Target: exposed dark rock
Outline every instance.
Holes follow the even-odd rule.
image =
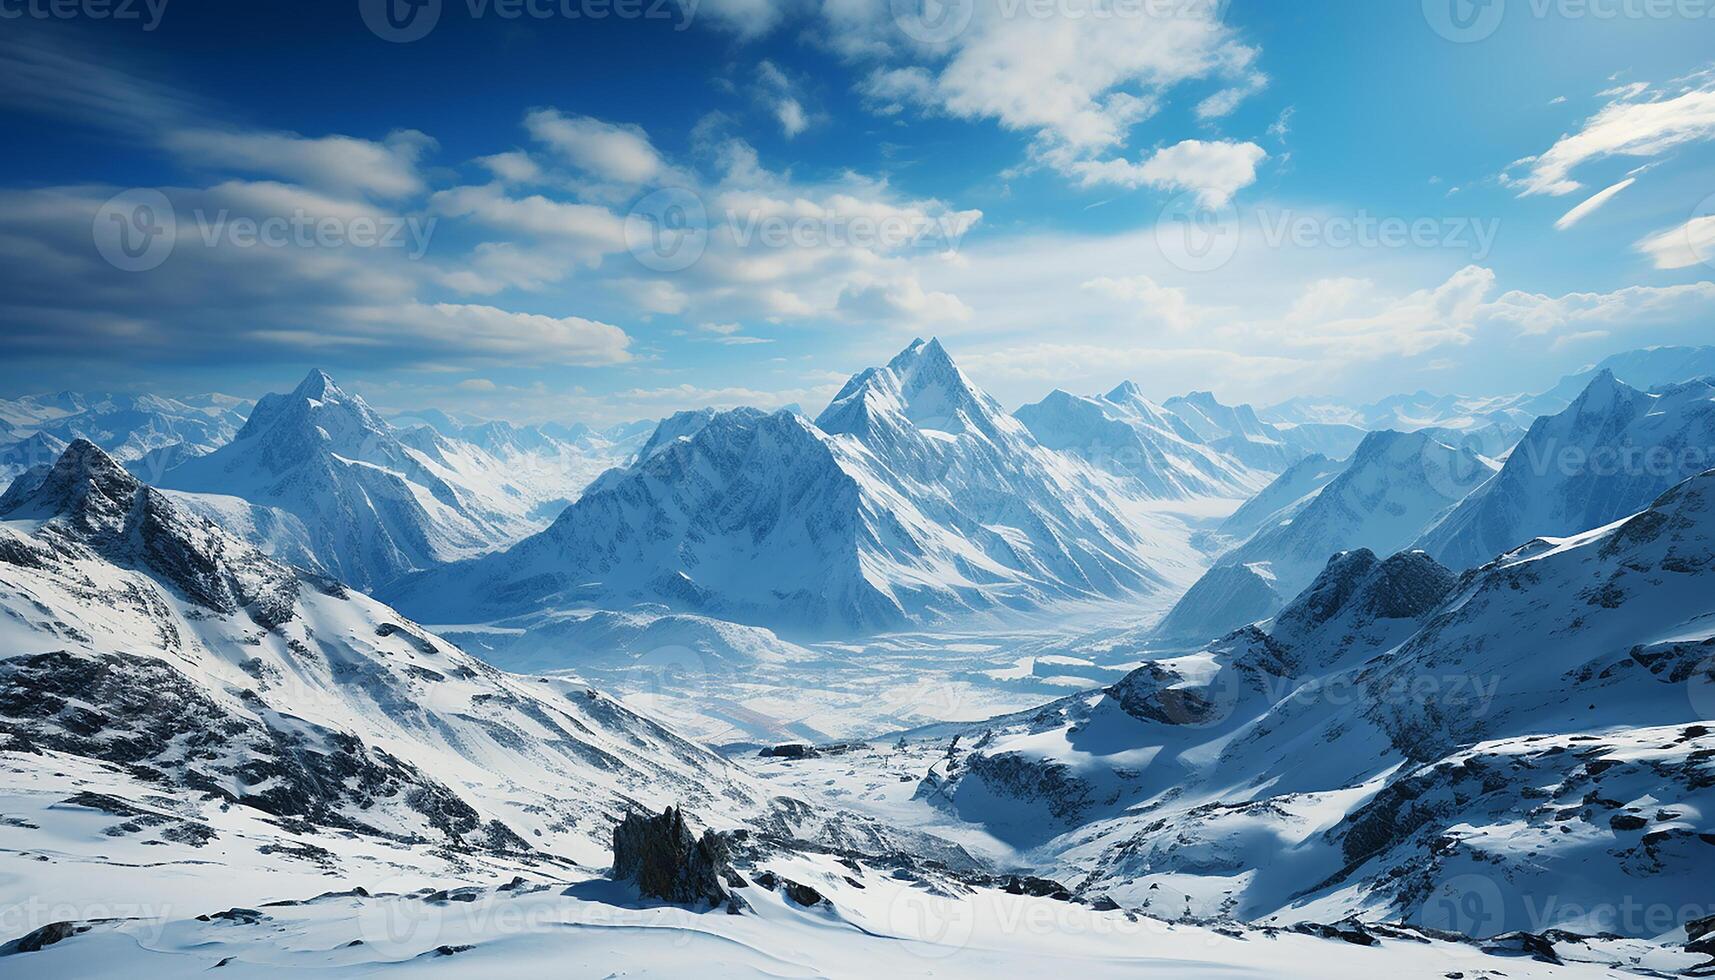
[[[769,758],[798,759],[818,758],[821,753],[813,746],[801,743],[787,743],[764,748],[758,753],[760,757]]]
[[[1609,822],[1611,827],[1617,831],[1630,831],[1642,829],[1648,825],[1647,819],[1636,815],[1622,813],[1613,815]]]
[[[721,835],[707,830],[700,839],[693,837],[679,808],[670,807],[659,816],[629,815],[615,828],[613,838],[614,861],[613,877],[617,880],[634,882],[642,895],[677,904],[707,903],[718,906],[728,900],[723,878],[731,871],[728,845]]]
[[[813,887],[787,879],[782,879],[784,886],[784,893],[789,900],[803,907],[814,907],[826,901],[822,895]]]
[[[79,927],[75,922],[61,921],[47,924],[15,940],[0,947],[0,955],[37,952],[47,946],[60,942],[73,936],[87,927]]]

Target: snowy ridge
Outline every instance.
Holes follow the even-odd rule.
[[[1609,523],[1638,511],[1665,490],[1715,463],[1715,379],[1686,382],[1645,393],[1624,384],[1611,372],[1602,371],[1563,413],[1538,420],[1495,478],[1476,490],[1439,524],[1427,531],[1417,545],[1452,567],[1478,566],[1519,542],[1538,536],[1561,536]]]
[[[1199,584],[1163,619],[1157,633],[1164,638],[1204,640],[1271,615],[1315,579],[1330,551],[1368,549],[1385,555],[1400,550],[1495,473],[1500,465],[1467,449],[1447,446],[1423,432],[1403,433],[1383,430],[1369,435],[1339,474],[1304,504],[1287,504],[1278,519],[1263,525],[1241,545],[1224,555]],[[1270,496],[1284,499],[1289,491]]]
[[[358,397],[343,392],[324,372],[312,371],[293,393],[263,397],[233,441],[207,455],[181,463],[160,477],[160,486],[170,489],[240,498],[293,516],[306,530],[320,565],[350,585],[369,590],[406,572],[488,549],[529,532],[528,499],[486,480],[499,465],[474,448],[442,438],[426,427],[399,433]]]
[[[1564,929],[1673,943],[1679,922],[1624,915],[1621,905],[1698,910],[1697,881],[1708,864],[1715,799],[1715,578],[1715,470],[1675,487],[1636,517],[1573,537],[1532,543],[1460,578],[1419,551],[1380,561],[1367,551],[1341,553],[1275,621],[1247,627],[1193,654],[1146,664],[1110,689],[968,727],[919,788],[919,796],[1011,842],[1048,873],[1124,903],[1273,922],[1394,919],[1481,936]]]
[[[596,857],[608,824],[632,799],[658,806],[682,797],[758,811],[762,803],[720,759],[570,680],[547,682],[501,674],[363,596],[276,563],[137,481],[88,442],[77,442],[36,487],[0,497],[0,631],[8,657],[0,662],[0,683],[7,691],[0,726],[19,745],[152,769],[161,788],[192,801],[200,794],[320,828],[510,852],[543,848],[567,856]],[[587,787],[577,800],[563,793],[568,784]]]
[[[676,610],[789,630],[827,632],[865,631],[977,610],[1032,607],[1050,599],[1113,596],[1157,587],[1138,531],[1114,506],[1114,479],[1037,444],[1024,427],[968,382],[938,343],[918,341],[886,366],[858,374],[815,423],[791,412],[686,413],[665,421],[631,468],[607,473],[548,529],[508,550],[413,576],[383,593],[404,609],[451,622],[483,622],[580,606],[660,603]]]
[[[1014,414],[1041,444],[1050,449],[1070,453],[1104,470],[1134,482],[1141,496],[1151,499],[1177,500],[1203,496],[1245,498],[1256,492],[1267,475],[1207,446],[1183,421],[1145,399],[1135,386],[1128,383],[1101,397],[1081,397],[1057,389],[1040,402],[1024,406]]]

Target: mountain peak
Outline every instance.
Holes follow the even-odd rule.
[[[50,467],[43,467],[19,477],[0,499],[0,516],[46,519],[66,514],[84,526],[110,522],[116,516],[122,518],[141,483],[91,441],[81,438],[73,441]]]
[[[320,369],[312,369],[293,392],[296,396],[320,400],[326,398],[330,393],[341,394],[342,392],[329,375]]]
[[[1144,400],[1144,395],[1142,390],[1135,382],[1128,380],[1119,384],[1104,396],[1107,401],[1119,404],[1127,404]]]
[[[951,357],[937,337],[926,341],[918,337],[888,363],[888,368],[898,373],[904,374],[929,368],[957,370]]]

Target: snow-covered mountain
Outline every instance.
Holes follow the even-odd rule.
[[[426,426],[403,431],[395,429],[358,397],[344,392],[324,373],[313,370],[292,393],[264,396],[231,442],[208,455],[184,462],[161,475],[162,488],[239,499],[289,515],[303,527],[321,567],[352,586],[368,590],[409,571],[475,554],[520,538],[553,517],[538,511],[543,503],[518,487],[521,481],[493,458],[470,446],[442,437]]]
[[[1205,444],[1203,438],[1177,416],[1148,401],[1129,381],[1103,396],[1087,397],[1056,390],[1039,402],[1021,407],[1015,414],[1042,446],[1074,455],[1099,468],[1133,482],[1140,495],[1152,499],[1176,500],[1197,497],[1245,498],[1255,493],[1269,475]]]
[[[484,466],[516,484],[517,492],[534,502],[530,510],[544,527],[595,478],[607,470],[630,462],[656,427],[654,422],[626,423],[598,431],[582,423],[521,425],[499,420],[458,421],[437,410],[406,413],[392,420],[397,428],[409,430],[425,424],[447,441],[475,448],[485,457]]]
[[[1242,505],[1218,526],[1215,533],[1220,539],[1236,543],[1245,540],[1263,528],[1287,522],[1347,467],[1345,462],[1316,453],[1300,460]]]
[[[1279,473],[1314,449],[1296,447],[1282,431],[1260,419],[1250,405],[1229,406],[1219,402],[1211,392],[1194,392],[1187,395],[1173,397],[1162,403],[1162,408],[1176,417],[1203,443],[1250,467],[1272,474]]]
[[[60,393],[0,401],[0,450],[11,462],[26,461],[12,467],[16,471],[52,462],[58,452],[40,458],[44,443],[61,449],[78,438],[89,439],[142,476],[156,476],[179,461],[208,453],[229,441],[242,425],[249,403],[241,399],[212,394],[173,399],[150,395]],[[5,479],[7,463],[0,463],[0,479]]]
[[[1264,522],[1251,538],[1229,552],[1170,611],[1157,630],[1162,638],[1205,640],[1272,614],[1315,579],[1331,551],[1366,549],[1385,554],[1404,548],[1498,470],[1499,464],[1468,449],[1451,447],[1421,432],[1380,431],[1367,437],[1339,474],[1304,504],[1285,504],[1290,516]],[[1264,507],[1289,497],[1290,488],[1271,494]]]
[[[1563,413],[1537,420],[1501,470],[1422,537],[1416,545],[1455,569],[1479,566],[1506,549],[1537,536],[1561,536],[1609,523],[1638,511],[1666,489],[1715,464],[1715,378],[1676,384],[1649,393],[1633,389],[1604,369]]]
[[[0,491],[4,489],[13,479],[35,468],[51,465],[66,448],[67,443],[50,434],[37,432],[10,442],[0,443]]]
[[[792,412],[687,413],[665,421],[631,468],[605,473],[550,528],[508,550],[412,576],[384,593],[406,611],[448,622],[476,622],[589,605],[665,604],[672,609],[790,630],[850,632],[931,620],[960,612],[1035,606],[1052,599],[1124,595],[1158,586],[1141,532],[1114,506],[1115,480],[1081,462],[1043,447],[963,375],[937,341],[917,341],[886,365],[856,375],[814,423]]]
[[[628,814],[684,805],[706,828],[737,832],[756,861],[780,851],[837,854],[849,873],[925,864],[943,874],[973,874],[977,865],[956,846],[852,812],[781,795],[724,758],[570,677],[525,677],[500,672],[364,595],[276,562],[138,481],[91,443],[78,441],[46,473],[0,498],[0,850],[31,856],[0,879],[0,904],[10,910],[0,969],[57,973],[55,956],[12,962],[57,942],[88,951],[74,936],[174,917],[242,926],[301,903],[410,894],[410,907],[346,912],[363,941],[341,947],[388,961],[392,949],[434,936],[436,908],[468,902],[478,882],[508,895],[530,878],[598,888],[582,898],[607,909],[626,901],[600,889],[615,825]],[[404,954],[452,955],[433,942]],[[242,972],[238,955],[213,957]]]
[[[760,811],[761,801],[716,757],[572,681],[548,682],[501,674],[359,593],[275,562],[132,477],[96,446],[79,440],[32,486],[16,485],[0,502],[0,728],[12,745],[46,753],[44,765],[114,763],[136,780],[131,803],[171,818],[144,824],[174,840],[211,840],[243,822],[220,816],[228,806],[253,815],[230,847],[256,832],[261,817],[284,821],[280,836],[324,846],[340,832],[501,852],[547,849],[572,857],[598,857],[606,829],[631,800],[659,806],[685,798]],[[169,795],[171,803],[146,803],[148,793]]]
[[[1715,781],[1715,470],[1679,484],[1635,517],[1571,537],[1536,541],[1460,578],[1419,551],[1381,561],[1365,550],[1336,554],[1311,586],[1272,621],[1244,628],[1189,656],[1147,663],[1108,689],[974,726],[948,726],[916,737],[938,747],[952,730],[960,736],[918,788],[918,797],[1009,842],[1045,873],[1125,903],[1266,921],[1389,918],[1481,936],[1560,929],[1668,940],[1701,908],[1695,897],[1709,866]],[[1675,911],[1653,918],[1624,913],[1621,903]]]
[[[1642,391],[1706,377],[1715,377],[1715,346],[1660,346],[1627,351],[1609,357],[1586,369],[1563,378],[1555,387],[1531,400],[1530,407],[1539,415],[1557,414],[1569,405],[1603,372],[1611,373],[1622,383]]]

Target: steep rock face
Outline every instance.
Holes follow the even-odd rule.
[[[386,593],[394,602],[420,615],[472,620],[578,606],[600,598],[612,602],[651,602],[741,621],[780,614],[780,621],[810,627],[847,617],[853,625],[878,626],[897,621],[902,611],[867,581],[860,559],[860,489],[805,420],[786,413],[769,414],[747,409],[714,416],[691,435],[663,441],[628,470],[611,472],[595,483],[545,531],[509,550],[415,576]]]
[[[489,621],[587,605],[663,604],[675,610],[800,632],[844,633],[929,621],[972,610],[1034,606],[1051,599],[1120,595],[1157,586],[1139,532],[1112,506],[1112,479],[1036,444],[1022,425],[969,383],[937,342],[917,342],[886,366],[858,374],[815,424],[792,412],[685,413],[665,421],[630,467],[604,474],[546,530],[511,549],[407,578],[383,594],[409,612],[441,621]]]
[[[1366,549],[1390,554],[1405,548],[1456,504],[1495,473],[1499,464],[1467,449],[1448,446],[1423,433],[1376,432],[1367,437],[1340,474],[1284,522],[1263,526],[1248,541],[1224,555],[1207,577],[1230,576],[1235,566],[1250,565],[1259,573],[1272,577],[1277,600],[1263,615],[1271,614],[1315,579],[1331,551]],[[1250,620],[1199,612],[1188,604],[1189,595],[1163,620],[1187,636],[1186,624],[1196,624],[1214,636]],[[1249,606],[1242,613],[1258,619]]]
[[[1533,537],[1567,535],[1615,521],[1637,512],[1670,487],[1715,464],[1715,380],[1692,381],[1645,393],[1628,386],[1606,371],[1597,375],[1566,411],[1537,421],[1498,474],[1423,535],[1417,546],[1458,569],[1474,567]]]

